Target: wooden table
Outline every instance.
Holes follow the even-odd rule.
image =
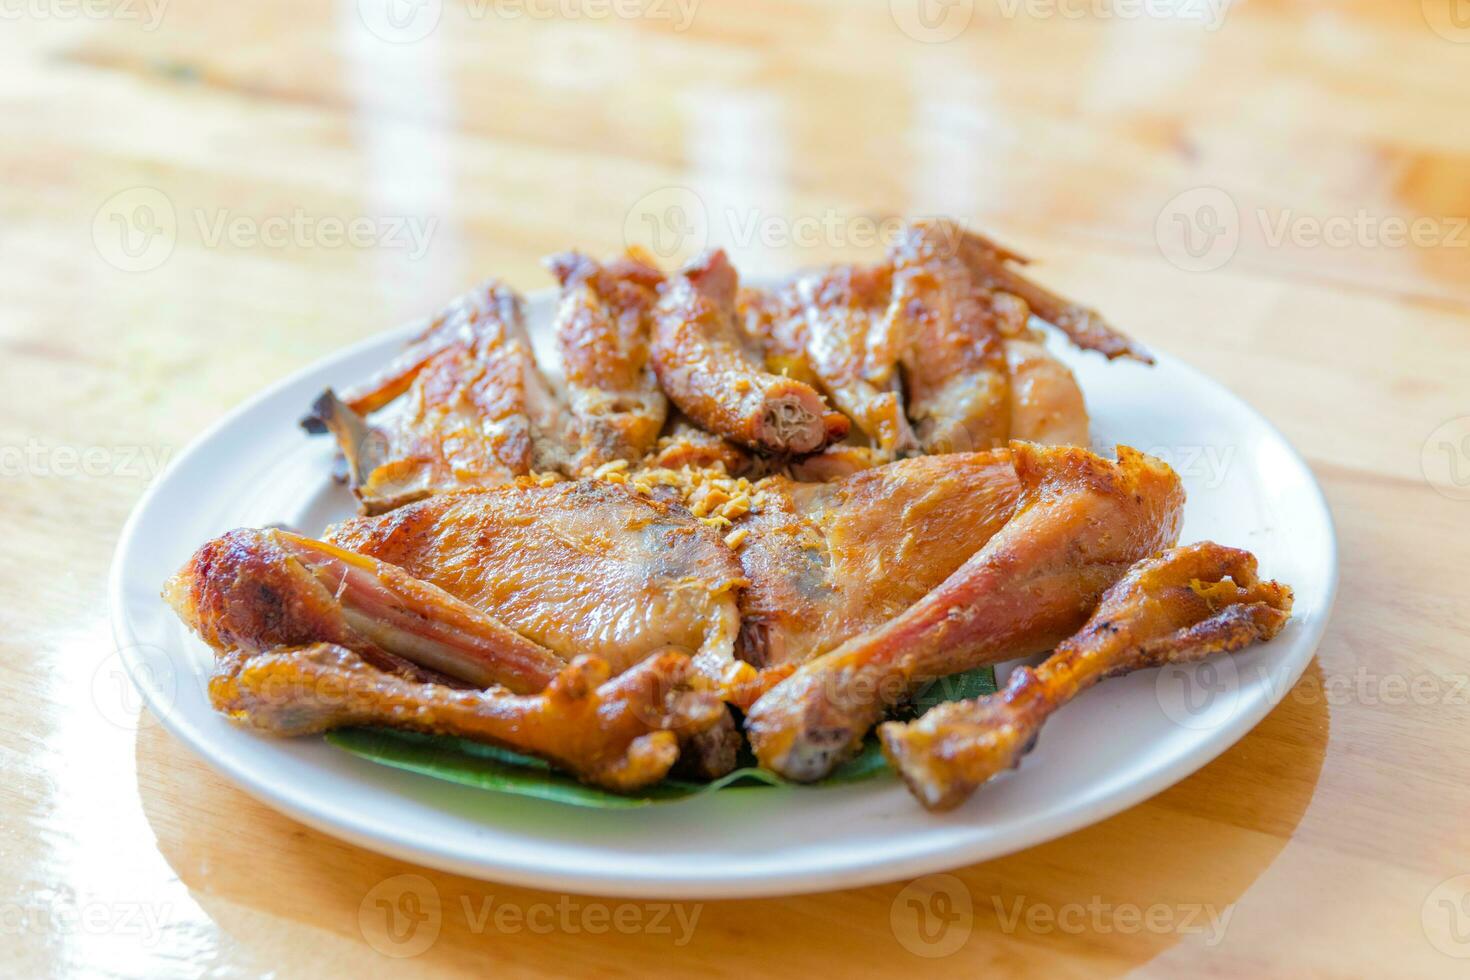
[[[379,0],[340,3],[26,0],[0,10],[0,324],[5,522],[0,889],[6,972],[17,975],[625,974],[1069,974],[1462,975],[1470,968],[1470,697],[1466,637],[1470,624],[1470,391],[1470,23],[1462,1],[1214,4],[1199,0],[928,0],[660,0],[637,17],[623,0],[581,8],[567,0],[433,0],[388,11]],[[242,398],[334,349],[410,318],[492,271],[529,290],[549,283],[537,259],[571,244],[604,254],[637,237],[672,259],[706,241],[725,243],[752,272],[873,254],[884,215],[954,214],[1043,259],[1037,276],[1100,307],[1143,340],[1205,368],[1267,414],[1311,460],[1339,521],[1342,582],[1336,613],[1315,662],[1277,711],[1218,761],[1144,804],[1073,836],[955,873],[975,909],[957,950],[939,958],[916,932],[904,883],[782,900],[703,903],[691,935],[653,930],[643,905],[611,928],[621,903],[540,893],[415,869],[312,832],[250,800],[160,729],[120,686],[103,591],[113,543],[126,514],[164,460]],[[426,885],[441,898],[440,928],[424,950],[384,931],[372,909]]]

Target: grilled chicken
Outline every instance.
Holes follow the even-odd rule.
[[[1293,597],[1287,586],[1257,578],[1255,557],[1246,552],[1207,542],[1177,548],[1143,560],[1107,591],[1082,630],[1063,642],[1038,668],[1016,668],[1003,691],[978,699],[940,704],[910,724],[888,723],[880,727],[884,751],[915,795],[928,809],[953,809],[994,774],[1017,765],[1036,740],[1042,723],[1056,710],[1101,679],[1166,664],[1191,662],[1219,653],[1232,652],[1276,636],[1289,617]]]
[[[605,265],[573,251],[550,258],[547,264],[563,287],[555,324],[558,350],[566,383],[575,455],[569,466],[572,475],[585,475],[616,459],[636,463],[654,446],[667,416],[668,403],[654,375],[649,356],[652,311],[663,274],[635,254]]]
[[[484,285],[435,316],[390,366],[360,386],[321,396],[306,426],[336,434],[365,515],[328,529],[322,542],[283,531],[234,531],[206,544],[165,588],[165,598],[218,655],[210,697],[237,722],[279,734],[307,734],[342,725],[382,724],[478,739],[533,753],[609,789],[633,790],[675,771],[708,778],[732,769],[741,737],[723,700],[747,710],[746,732],[761,764],[796,781],[818,780],[853,752],[882,714],[929,680],[1063,645],[1040,669],[1019,671],[1005,693],[883,728],[884,748],[926,806],[951,807],[997,770],[1016,762],[1048,713],[1103,675],[1225,651],[1275,634],[1290,611],[1289,589],[1256,579],[1251,556],[1208,544],[1148,557],[1176,543],[1184,498],[1177,476],[1163,463],[1121,446],[1114,462],[1087,452],[1087,410],[1072,373],[1046,351],[1032,314],[1106,357],[1151,358],[1096,315],[1020,276],[1021,257],[949,221],[911,223],[879,266],[817,269],[773,290],[745,289],[719,250],[667,278],[636,253],[604,264],[572,252],[548,260],[562,288],[555,329],[566,380],[564,403],[535,362],[519,296],[498,282]]]
[[[778,476],[759,483],[762,507],[739,525],[745,532],[739,555],[748,583],[741,597],[743,658],[761,668],[799,665],[898,615],[941,583],[975,553],[1012,517],[1021,492],[1008,449],[990,452],[910,459],[862,471],[831,483],[801,483]]]
[[[538,694],[518,696],[503,688],[467,690],[407,679],[375,668],[351,648],[324,642],[301,647],[279,647],[262,652],[230,651],[221,657],[209,688],[212,705],[238,723],[277,736],[302,736],[350,726],[378,725],[479,740],[542,758],[596,785],[627,793],[666,777],[679,756],[681,736],[686,740],[729,716],[718,700],[687,687],[688,660],[674,653],[661,654],[610,680],[606,664],[593,657],[579,657]]]
[[[528,472],[564,469],[571,450],[568,418],[536,363],[526,330],[521,298],[502,284],[492,282],[468,294],[432,322],[390,371],[341,398],[329,390],[319,399],[304,424],[311,430],[331,430],[346,457],[353,488],[367,513],[379,513],[437,492],[471,486],[501,486]],[[395,416],[376,425],[368,425],[361,410],[381,408],[402,397]]]
[[[714,251],[669,279],[655,312],[653,358],[656,374],[664,391],[686,416],[708,431],[751,449],[778,454],[812,453],[845,436],[850,425],[845,417],[830,410],[816,391],[806,383],[766,372],[757,353],[749,349],[736,317],[738,278],[723,251]]]
[[[672,650],[659,650],[602,688],[611,670],[601,658],[582,656],[571,663],[488,614],[390,564],[287,532],[238,530],[205,544],[167,585],[164,594],[181,618],[217,652],[217,673],[210,686],[214,706],[243,724],[282,735],[314,733],[346,725],[381,724],[482,739],[541,756],[601,785],[624,790],[663,778],[685,746],[701,775],[717,775],[734,765],[730,715],[714,693],[695,693],[690,659]]]
[[[522,694],[541,690],[567,663],[563,658],[431,584],[413,578],[400,568],[284,531],[240,529],[205,543],[165,587],[164,596],[183,621],[219,654],[232,650],[260,651],[324,642],[352,649],[371,666],[417,680],[449,678],[482,686],[500,685]]]
[[[1183,492],[1177,475],[1164,463],[1122,446],[1115,462],[1073,447],[1044,447],[1018,442],[1010,446],[1022,492],[1014,514],[992,538],[941,583],[897,616],[805,664],[758,700],[747,715],[747,733],[761,764],[789,778],[805,782],[822,778],[857,749],[886,706],[899,702],[925,681],[1049,649],[1080,627],[1103,594],[1136,561],[1176,542],[1182,518]]]
[[[594,480],[440,495],[379,517],[356,518],[327,529],[328,542],[391,564],[503,622],[513,630],[567,659],[583,653],[598,656],[618,672],[657,652],[672,649],[693,656],[697,668],[716,683],[732,665],[739,622],[736,593],[743,570],[717,532],[698,521],[685,508],[648,499],[625,487]]]

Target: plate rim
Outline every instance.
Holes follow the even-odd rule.
[[[1194,773],[1235,745],[1286,697],[1314,658],[1333,612],[1340,578],[1338,531],[1328,500],[1309,463],[1273,422],[1225,385],[1172,354],[1155,350],[1161,364],[1186,373],[1193,382],[1213,389],[1277,441],[1306,478],[1304,487],[1324,524],[1326,576],[1320,617],[1304,625],[1286,681],[1170,762],[1101,795],[1089,804],[1065,809],[998,838],[981,837],[959,842],[946,842],[912,853],[882,854],[865,851],[825,861],[822,867],[733,873],[727,868],[714,878],[697,874],[676,878],[629,868],[621,872],[556,872],[506,853],[469,857],[426,840],[404,841],[312,797],[310,793],[272,780],[213,745],[211,738],[173,707],[150,682],[128,612],[125,576],[141,522],[174,473],[240,420],[309,377],[396,337],[408,336],[417,324],[403,324],[335,349],[245,399],[193,438],[149,485],[132,508],[118,536],[109,572],[107,591],[113,638],[130,679],[155,719],[197,757],[256,800],[316,830],[375,852],[447,872],[516,885],[578,894],[651,899],[749,898],[812,893],[876,884],[943,871],[1006,855],[1069,834],[1129,809]],[[527,294],[528,305],[556,292],[548,289]]]

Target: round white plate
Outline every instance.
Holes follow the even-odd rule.
[[[1006,854],[1086,826],[1142,801],[1198,769],[1238,740],[1286,694],[1309,661],[1326,623],[1336,587],[1335,537],[1326,503],[1306,464],[1270,424],[1221,386],[1167,355],[1153,369],[1052,345],[1077,373],[1091,409],[1096,446],[1126,443],[1167,459],[1182,475],[1189,495],[1183,542],[1209,538],[1256,552],[1263,574],[1291,583],[1297,595],[1293,620],[1274,641],[1226,659],[1109,680],[1055,715],[1018,771],[1000,777],[951,814],[929,815],[892,776],[844,787],[726,791],[685,802],[625,811],[591,810],[461,787],[364,761],[316,739],[280,740],[243,732],[212,711],[205,695],[211,652],[182,626],[158,596],[162,582],[205,540],[232,528],[281,522],[310,533],[353,512],[352,496],[331,481],[332,443],[303,434],[296,421],[323,387],[351,384],[390,359],[408,334],[400,329],[352,347],[274,386],[221,421],[181,454],[141,500],[122,533],[111,575],[110,600],[117,641],[130,675],[151,710],[171,732],[252,795],[308,825],[365,847],[448,871],[560,891],[649,898],[720,898],[821,891],[910,877]],[[528,307],[538,347],[548,339],[553,297],[539,293]]]

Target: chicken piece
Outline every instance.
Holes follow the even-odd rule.
[[[346,400],[326,391],[303,424],[311,431],[331,430],[347,458],[353,487],[366,514],[380,513],[443,490],[474,486],[500,486],[533,471],[564,469],[571,450],[566,415],[535,362],[519,296],[502,284],[491,282],[462,298],[413,343],[400,363],[373,382],[379,387],[354,391]],[[381,407],[401,395],[406,395],[395,416],[370,427],[353,406]]]
[[[715,682],[732,666],[739,625],[736,591],[743,581],[740,566],[717,532],[680,507],[644,498],[624,486],[589,480],[544,486],[525,484],[500,489],[439,495],[379,517],[356,518],[329,528],[325,537],[333,544],[392,564],[492,616],[529,639],[568,659],[583,653],[600,657],[617,673],[658,652],[671,649],[691,654],[700,673]]]
[[[845,417],[829,410],[818,393],[809,384],[763,371],[760,356],[749,348],[736,319],[737,275],[723,251],[714,251],[670,278],[656,308],[653,350],[654,368],[664,392],[685,415],[707,430],[749,448],[777,454],[802,454],[816,451],[846,436],[849,424]]]
[[[677,470],[686,467],[698,469],[718,468],[731,475],[738,475],[749,470],[753,463],[751,455],[727,440],[702,429],[680,416],[673,424],[668,435],[659,439],[654,450],[641,464],[642,468]]]
[[[605,265],[573,251],[550,258],[547,263],[563,288],[554,326],[566,383],[575,453],[568,472],[582,476],[615,459],[637,462],[652,448],[664,423],[669,406],[649,363],[651,316],[663,274],[635,254]]]
[[[913,421],[918,444],[929,454],[981,450],[1005,445],[1010,431],[1008,374],[1003,339],[1023,332],[1028,315],[1020,301],[979,288],[960,253],[961,229],[947,222],[917,222],[907,227],[891,248],[892,294],[887,312],[875,332],[869,355],[868,380],[874,384],[890,383],[894,365],[902,366],[909,416]]]
[[[183,621],[218,653],[233,650],[259,651],[322,642],[352,649],[373,667],[418,680],[451,678],[480,686],[501,685],[521,694],[539,691],[565,666],[565,660],[481,611],[391,565],[284,531],[239,529],[206,543],[166,585],[163,595]]]
[[[820,779],[856,750],[885,707],[900,702],[925,681],[1049,649],[1081,627],[1103,593],[1136,561],[1178,541],[1184,495],[1179,478],[1165,463],[1120,446],[1116,463],[1077,448],[1013,442],[1011,451],[1022,490],[1015,514],[987,543],[938,586],[897,616],[806,664],[755,703],[747,717],[747,732],[762,765],[799,782]]]
[[[1082,393],[1071,371],[1044,348],[1040,337],[1004,339],[1003,344],[1009,378],[1010,407],[1010,438],[1048,445],[1066,445],[1085,446],[1089,445],[1089,419]]]
[[[1042,724],[1056,710],[1101,679],[1166,664],[1191,662],[1219,653],[1232,652],[1275,636],[1288,620],[1292,603],[1291,589],[1274,581],[1259,581],[1253,554],[1204,541],[1143,559],[1109,590],[1083,628],[1067,640],[1038,668],[1016,668],[1002,692],[981,698],[938,705],[912,724],[886,723],[879,728],[885,754],[923,805],[932,810],[949,810],[964,801],[976,788],[1002,770],[1015,767],[1034,744]]]
[[[1008,449],[983,453],[917,457],[866,470],[831,483],[799,483],[777,476],[758,484],[762,507],[739,525],[746,533],[738,554],[749,584],[741,596],[741,657],[759,668],[799,665],[893,618],[947,579],[1012,517],[1021,492]]]
[[[897,386],[898,378],[886,365],[875,368],[870,362],[871,335],[881,329],[892,291],[892,274],[889,267],[836,266],[797,278],[779,293],[783,310],[775,322],[801,326],[784,328],[804,344],[807,362],[824,392],[888,458],[915,451],[919,446],[908,422]],[[884,379],[880,385],[869,379],[873,374]]]
[[[1029,260],[981,235],[966,231],[949,222],[938,222],[950,226],[959,243],[959,251],[977,283],[985,288],[1014,296],[1024,302],[1035,316],[1061,330],[1079,348],[1100,352],[1110,359],[1126,356],[1147,364],[1154,364],[1153,356],[1143,347],[1110,325],[1097,312],[1060,297],[1022,275],[1011,266],[1029,264]]]
[[[347,726],[381,725],[486,742],[545,759],[589,782],[617,792],[630,792],[663,779],[679,755],[679,741],[715,724],[729,713],[712,695],[691,690],[686,683],[689,660],[673,652],[656,655],[610,681],[607,665],[592,657],[580,657],[563,669],[539,695],[516,695],[502,688],[470,691],[408,680],[376,669],[354,650],[329,642],[257,652],[232,651],[220,658],[208,689],[213,706],[239,724],[279,736],[309,735]]]

